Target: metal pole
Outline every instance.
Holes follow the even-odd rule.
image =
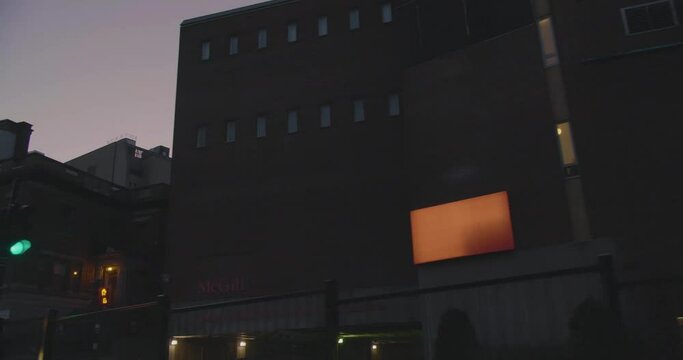
[[[618,321],[621,325],[621,313],[619,297],[619,291],[615,273],[612,254],[603,254],[598,256],[598,266],[600,270],[601,281],[603,288],[604,300],[617,318]]]
[[[336,280],[325,280],[325,324],[327,336],[326,335],[327,340],[331,346],[328,349],[333,352],[331,358],[337,360],[339,355],[339,346],[337,343],[339,321],[338,306],[338,284]]]
[[[160,314],[160,319],[159,360],[168,360],[169,350],[169,327],[170,305],[170,299],[168,295],[163,294],[157,296],[157,300],[159,308]]]
[[[332,330],[336,330],[339,324],[338,309],[338,285],[336,280],[326,280],[325,283],[325,324],[327,328]]]
[[[53,360],[53,343],[56,324],[58,312],[54,309],[50,309],[44,319],[43,330],[43,335],[41,344],[41,348],[39,352],[38,360]]]
[[[18,180],[15,177],[12,181],[11,189],[8,198],[8,202],[6,208],[5,230],[5,234],[0,235],[3,238],[0,238],[0,298],[4,296],[5,284],[5,279],[9,266],[9,258],[7,254],[9,250],[7,247],[11,244],[12,237],[11,224],[12,226],[11,217],[12,211],[16,197],[16,192]],[[0,342],[2,338],[4,323],[4,319],[0,319]]]

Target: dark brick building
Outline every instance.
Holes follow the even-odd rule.
[[[386,2],[282,1],[277,0],[185,21],[181,26],[169,241],[170,295],[178,303],[258,295],[316,287],[328,278],[338,279],[343,292],[437,286],[588,265],[599,253],[613,253],[619,280],[632,285],[657,279],[655,290],[622,286],[623,311],[646,315],[626,317],[630,329],[651,328],[650,339],[674,323],[680,312],[681,289],[670,281],[680,276],[678,221],[681,215],[681,172],[675,167],[682,150],[678,136],[683,109],[674,87],[680,78],[683,3],[668,0],[649,3],[633,0],[600,3],[558,0],[512,1],[472,0],[453,2],[431,0]],[[460,296],[459,300],[429,299],[422,325],[426,344],[433,342],[440,314],[454,303],[473,314],[474,327],[484,328],[481,341],[497,351],[558,346],[568,337],[567,320],[583,299],[601,296],[592,278],[578,283],[566,279],[552,283],[490,288]],[[411,259],[410,211],[502,191],[507,191],[515,250],[415,266]],[[481,312],[478,304],[503,311],[497,316]],[[531,306],[539,308],[536,315],[524,315]],[[512,305],[495,302],[510,298]]]

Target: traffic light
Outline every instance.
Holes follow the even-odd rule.
[[[7,235],[4,235],[5,241],[1,241],[12,256],[19,256],[24,254],[33,246],[28,236],[32,229],[33,223],[33,214],[35,210],[32,206],[23,204],[12,203],[7,209],[3,209],[4,215],[4,219],[6,226],[3,230]]]
[[[17,256],[22,255],[28,251],[31,247],[32,244],[31,241],[24,239],[17,241],[12,244],[11,245],[9,249],[11,255]]]

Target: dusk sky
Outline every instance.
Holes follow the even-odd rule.
[[[161,145],[172,147],[179,27],[181,20],[259,2],[249,0],[0,0],[0,119],[30,122],[34,127],[30,149],[40,151],[57,160],[65,161],[104,145],[110,140],[124,134],[136,135],[138,146],[146,148]]]

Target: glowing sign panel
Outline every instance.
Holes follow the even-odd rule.
[[[514,249],[514,244],[507,191],[491,194],[411,211],[411,221],[414,263],[419,264],[454,258]]]

